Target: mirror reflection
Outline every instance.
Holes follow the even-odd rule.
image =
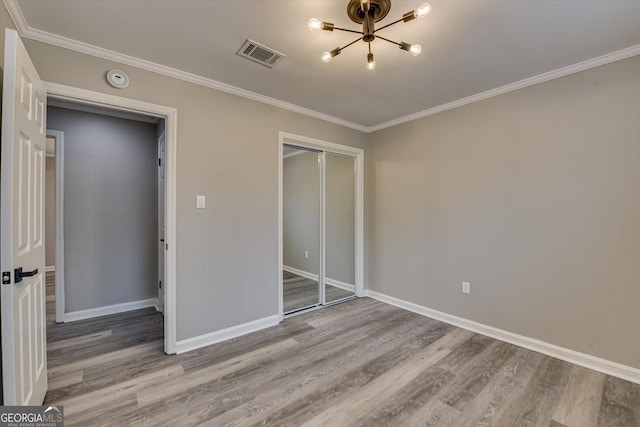
[[[320,205],[321,201],[320,184],[320,152],[292,146],[285,146],[283,152],[283,284],[284,314],[320,304],[318,278],[320,267]]]
[[[332,302],[355,295],[355,162],[355,158],[331,153],[325,153],[325,274],[324,278],[325,290],[325,303]]]

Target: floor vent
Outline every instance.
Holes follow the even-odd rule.
[[[238,55],[271,68],[273,68],[285,55],[252,40],[248,39],[243,45],[237,53]]]

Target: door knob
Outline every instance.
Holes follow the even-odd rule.
[[[21,267],[15,269],[15,279],[14,279],[16,284],[21,282],[23,277],[32,277],[38,274],[38,270],[37,268],[31,271],[25,272],[23,272],[23,268]]]

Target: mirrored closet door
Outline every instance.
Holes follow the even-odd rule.
[[[319,289],[321,239],[321,152],[293,146],[285,146],[283,150],[283,286],[284,312],[288,313],[315,306],[321,302]]]
[[[356,161],[354,157],[292,145],[283,145],[282,218],[282,256],[283,314],[289,314],[306,309],[335,303],[355,297],[356,255]]]
[[[325,197],[324,211],[325,227],[325,253],[324,274],[325,304],[356,295],[355,293],[355,158],[326,152],[324,153],[325,179],[324,193]]]

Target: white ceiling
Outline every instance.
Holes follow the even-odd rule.
[[[316,17],[346,28],[360,29],[346,15],[347,0],[253,0],[196,1],[122,0],[98,1],[66,0],[17,0],[29,27],[188,72],[368,127],[409,115],[495,88],[609,53],[640,44],[640,0],[572,1],[568,0],[548,1],[431,1],[433,8],[429,16],[382,30],[381,35],[395,40],[422,44],[422,55],[415,57],[378,39],[372,45],[378,67],[372,71],[366,70],[366,45],[360,41],[327,64],[319,60],[322,52],[348,43],[358,35],[339,32],[310,32],[306,26],[309,18]],[[248,37],[287,55],[273,70],[237,56],[236,52]],[[424,0],[394,1],[389,15],[378,26],[396,19],[421,4]]]

